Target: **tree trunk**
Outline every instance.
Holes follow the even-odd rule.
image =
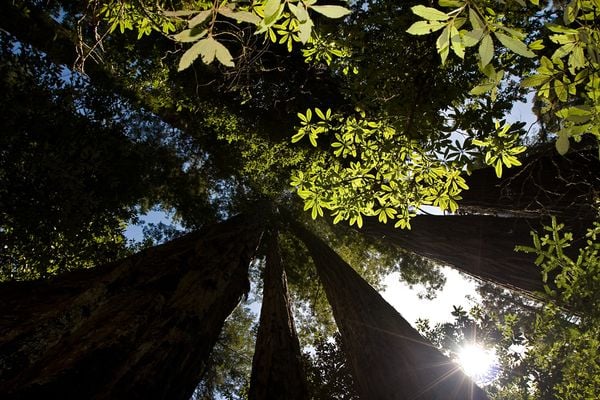
[[[432,216],[420,215],[411,220],[411,230],[395,229],[392,224],[382,224],[372,219],[366,219],[362,231],[378,240],[382,239],[392,244],[443,264],[451,266],[474,277],[501,285],[508,288],[530,293],[544,290],[540,268],[534,264],[535,254],[513,251],[516,245],[532,246],[530,230],[541,230],[540,219],[506,218],[476,215],[458,216]],[[580,236],[584,229],[584,223],[576,223],[569,227]]]
[[[52,398],[63,399],[124,399],[147,398],[188,399],[198,382],[206,361],[226,318],[249,289],[247,270],[260,236],[260,226],[246,217],[239,215],[226,222],[211,226],[163,245],[146,250],[126,259],[90,270],[78,271],[61,276],[54,280],[5,284],[0,287],[0,390],[4,399]]]
[[[590,149],[589,144],[574,145],[582,149],[573,151],[563,156],[558,154],[552,145],[542,153],[534,155],[522,163],[524,167],[505,169],[502,179],[497,179],[493,167],[476,170],[465,178],[470,189],[461,193],[462,199],[459,204],[462,210],[484,213],[501,214],[539,218],[540,215],[556,215],[560,220],[575,219],[592,219],[596,212],[593,206],[594,195],[600,190],[600,177],[597,172],[600,168],[597,147],[594,142]]]
[[[281,258],[277,242],[277,232],[270,234],[267,245],[266,265],[264,275],[263,299],[256,345],[253,361],[249,398],[251,400],[281,399],[292,400],[308,399],[306,380],[301,364],[301,353],[288,296],[286,275],[281,262]]]
[[[366,400],[391,400],[396,399],[445,400],[486,399],[484,392],[479,388],[453,363],[417,332],[414,328],[364,280],[330,248],[318,238],[299,225],[293,228],[298,236],[306,245],[314,261],[320,278],[333,311],[352,370],[360,397]]]

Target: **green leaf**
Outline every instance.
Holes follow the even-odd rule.
[[[207,11],[202,11],[188,21],[188,24],[189,28],[193,28],[198,25],[202,23],[212,14],[212,10],[205,10]]]
[[[554,81],[554,89],[556,94],[558,98],[561,102],[566,102],[568,98],[568,91],[567,87],[564,82],[563,82],[558,79],[557,79],[555,80]]]
[[[196,43],[185,52],[179,62],[178,71],[181,71],[189,67],[198,57],[198,56],[202,56],[202,60],[207,64],[213,61],[216,53],[216,49],[214,45],[215,40],[211,38],[207,38],[201,40]]]
[[[408,28],[406,32],[413,35],[425,35],[436,31],[444,28],[447,24],[443,22],[429,21],[419,21],[414,23]]]
[[[465,47],[471,47],[476,45],[482,38],[484,33],[484,29],[475,29],[475,30],[468,32],[463,36],[462,40]]]
[[[561,155],[563,155],[567,153],[569,149],[570,144],[569,143],[569,139],[568,135],[564,134],[559,134],[559,135],[555,143],[555,145],[557,152]]]
[[[487,84],[482,84],[474,87],[469,93],[473,95],[482,95],[486,93],[491,91],[496,85],[493,83],[485,83]],[[475,141],[472,142],[475,143]]]
[[[428,7],[422,5],[418,5],[411,8],[412,12],[417,15],[427,20],[434,21],[445,21],[450,18],[447,14],[434,8]]]
[[[309,15],[303,3],[300,2],[296,5],[292,3],[288,3],[288,6],[293,15],[297,18],[300,23],[302,23],[308,20],[309,19]]]
[[[574,49],[576,45],[576,43],[568,43],[564,45],[563,45],[556,50],[553,54],[551,58],[553,60],[559,59],[571,53]]]
[[[560,118],[579,124],[587,123],[592,119],[593,115],[591,107],[583,105],[579,106],[575,106],[564,108],[556,112],[556,115]]]
[[[481,41],[479,48],[479,53],[481,64],[482,69],[488,65],[492,59],[494,54],[494,46],[493,41],[490,35],[486,34]]]
[[[486,25],[485,24],[481,19],[477,13],[473,8],[469,8],[469,19],[472,26],[474,30],[479,29],[484,29]]]
[[[513,52],[524,57],[531,58],[535,57],[535,53],[529,50],[526,44],[520,40],[498,32],[494,32],[495,35],[502,44],[504,46],[509,49]]]
[[[329,18],[340,18],[350,14],[351,10],[341,6],[329,5],[317,5],[309,7],[315,11]]]
[[[300,129],[296,134],[292,136],[291,142],[294,143],[298,142],[299,141],[305,136],[306,132],[304,129]]]
[[[196,10],[179,10],[175,11],[164,11],[163,14],[164,15],[168,17],[180,17],[192,15],[193,15],[199,12]]]
[[[192,28],[202,23],[212,14],[212,10],[207,10],[205,11],[201,11],[193,18],[188,21],[188,25],[191,29]]]
[[[527,77],[521,81],[521,86],[524,87],[535,87],[543,85],[545,83],[551,79],[551,76],[545,75],[533,75],[528,77]]]
[[[222,7],[218,9],[218,13],[228,18],[234,19],[239,22],[245,22],[250,23],[254,25],[259,25],[262,19],[257,15],[253,13],[246,11],[235,11],[228,7]]]
[[[267,0],[264,5],[263,10],[264,15],[264,19],[267,20],[279,13],[280,6],[281,4],[281,0]]]
[[[437,50],[440,55],[442,65],[444,65],[446,60],[449,53],[450,41],[450,26],[446,26],[446,27],[442,32],[438,38],[436,42],[436,46]]]
[[[543,40],[539,39],[541,40],[537,40],[529,44],[529,48],[532,50],[541,50],[545,48],[545,47],[543,44]]]
[[[462,59],[464,59],[465,52],[465,48],[463,44],[459,33],[455,26],[451,26],[450,32],[451,42],[452,48],[455,54]]]
[[[495,172],[498,178],[501,178],[502,174],[502,165],[503,165],[501,160],[497,160],[496,164],[495,165]]]
[[[314,25],[311,19],[309,18],[308,20],[298,25],[298,38],[300,39],[301,43],[306,44],[310,38],[312,30],[312,29]]]
[[[569,28],[563,25],[553,24],[550,23],[543,26],[553,32],[557,33],[578,34],[578,31],[575,29]]]
[[[216,50],[215,54],[218,61],[222,64],[228,67],[234,67],[235,65],[233,61],[232,56],[230,52],[222,43],[215,41],[214,47],[215,45]]]
[[[199,31],[196,29],[187,29],[177,34],[172,36],[173,40],[180,42],[195,42],[197,41],[206,35],[208,31],[206,29]]]
[[[438,2],[439,6],[444,7],[462,7],[464,4],[464,2],[455,0],[439,0]]]

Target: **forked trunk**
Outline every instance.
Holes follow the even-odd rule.
[[[281,262],[281,258],[277,242],[277,233],[271,233],[268,238],[262,307],[253,364],[249,396],[250,400],[284,399],[289,400],[302,400],[308,398],[305,377],[301,363],[301,354],[288,295],[286,275]]]
[[[294,230],[307,247],[316,264],[317,270],[333,312],[354,376],[360,398],[367,400],[417,400],[479,400],[486,399],[484,392],[479,388],[453,363],[424,338],[387,302],[325,243],[302,227],[296,226]]]
[[[237,216],[224,223],[217,224],[162,245],[144,251],[126,259],[91,270],[73,272],[49,281],[4,284],[0,289],[0,391],[5,399],[45,398],[68,399],[120,399],[141,398],[188,399],[199,380],[206,361],[226,318],[248,291],[248,265],[260,240],[260,227],[248,218]]]

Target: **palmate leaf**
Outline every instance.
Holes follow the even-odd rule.
[[[187,68],[200,56],[202,60],[205,64],[209,64],[213,62],[215,58],[225,66],[233,67],[234,65],[231,54],[227,48],[212,37],[208,37],[201,40],[196,43],[185,52],[180,60],[178,70],[181,71]]]

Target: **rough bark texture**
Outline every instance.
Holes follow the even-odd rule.
[[[264,277],[263,299],[255,352],[253,360],[252,372],[249,396],[250,400],[282,399],[291,400],[299,400],[308,399],[307,386],[304,373],[302,369],[301,353],[288,296],[286,275],[281,262],[281,258],[277,242],[277,233],[271,233],[268,238],[266,262]]]
[[[367,234],[423,256],[453,267],[474,277],[499,284],[508,288],[528,292],[543,291],[540,269],[534,264],[535,254],[513,251],[516,245],[532,245],[530,230],[541,230],[541,221],[536,219],[508,218],[472,215],[462,216],[430,216],[420,215],[411,220],[411,230],[394,229],[393,224],[381,224],[372,219],[366,219],[362,231]],[[578,223],[569,227],[581,236],[585,223]]]
[[[222,327],[224,321],[248,290],[248,264],[258,244],[260,229],[246,217],[238,216],[226,222],[211,226],[163,245],[146,250],[124,260],[89,270],[70,273],[49,282],[31,282],[6,284],[0,287],[0,391],[3,399],[55,398],[60,399],[130,399],[141,398],[188,399],[198,382],[205,363]]]
[[[485,168],[474,171],[471,176],[465,178],[470,189],[460,194],[463,198],[460,202],[461,209],[468,211],[506,214],[538,217],[542,215],[554,215],[561,219],[592,219],[596,212],[593,206],[593,199],[600,190],[600,163],[596,144],[587,149],[583,143],[583,149],[571,152],[564,156],[559,155],[552,146],[541,154],[534,155],[525,160],[523,167],[505,169],[502,179],[498,179],[493,168]]]
[[[330,248],[318,238],[300,226],[293,228],[306,245],[316,265],[318,273],[331,306],[354,376],[360,398],[367,400],[416,400],[453,400],[486,399],[484,392],[479,388],[453,363],[418,333],[415,329],[364,280]]]

